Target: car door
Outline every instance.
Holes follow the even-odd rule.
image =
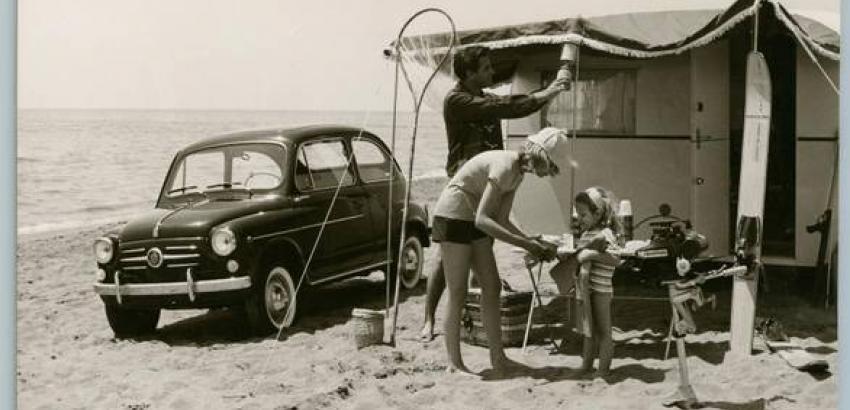
[[[370,264],[374,255],[366,250],[371,245],[367,242],[372,239],[372,227],[368,197],[365,190],[357,181],[349,160],[349,154],[343,138],[338,135],[303,142],[297,149],[294,182],[297,193],[294,197],[295,206],[303,211],[305,218],[303,226],[310,225],[315,229],[322,231],[310,269],[310,281],[315,283],[329,280],[345,275]],[[322,229],[322,224],[327,216],[327,221]],[[308,247],[305,252],[312,252]]]
[[[384,144],[375,136],[368,134],[364,134],[351,140],[351,144],[359,177],[368,193],[369,203],[369,210],[373,223],[373,229],[370,252],[375,253],[375,261],[385,262],[387,253],[388,224],[391,220],[394,228],[392,233],[395,243],[399,232],[404,196],[404,179],[398,167]],[[392,185],[393,207],[394,211],[392,217],[388,215],[390,188],[390,171],[394,168],[395,179]]]

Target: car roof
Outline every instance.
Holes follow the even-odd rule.
[[[188,152],[225,144],[253,142],[273,142],[284,143],[289,142],[296,144],[304,140],[315,136],[348,132],[359,132],[361,129],[352,126],[328,124],[321,124],[317,125],[313,125],[283,128],[274,128],[240,131],[208,137],[185,147],[182,151]]]

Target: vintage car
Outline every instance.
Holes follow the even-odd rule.
[[[137,336],[155,331],[162,309],[230,307],[240,311],[254,332],[267,333],[292,324],[297,312],[296,296],[300,287],[318,285],[376,271],[390,271],[389,279],[399,278],[406,289],[417,285],[422,271],[423,247],[429,245],[428,217],[426,208],[412,202],[408,209],[400,275],[396,275],[395,257],[401,232],[406,180],[386,145],[374,134],[352,127],[323,125],[284,129],[248,131],[213,137],[190,145],[175,155],[153,211],[129,221],[120,231],[95,239],[94,250],[97,266],[94,289],[104,303],[108,322],[117,337]]]

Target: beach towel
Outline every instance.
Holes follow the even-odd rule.
[[[575,302],[575,309],[576,313],[575,324],[575,331],[588,338],[593,336],[592,324],[593,324],[591,299],[590,296],[591,291],[590,286],[590,271],[583,274],[580,271],[576,281]]]

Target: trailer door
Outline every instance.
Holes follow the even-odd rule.
[[[709,249],[705,255],[723,256],[729,254],[729,230],[728,226],[729,214],[729,158],[729,79],[728,46],[726,41],[720,41],[705,47],[697,48],[691,52],[691,125],[690,129],[692,190],[691,213],[694,228],[708,237]]]

